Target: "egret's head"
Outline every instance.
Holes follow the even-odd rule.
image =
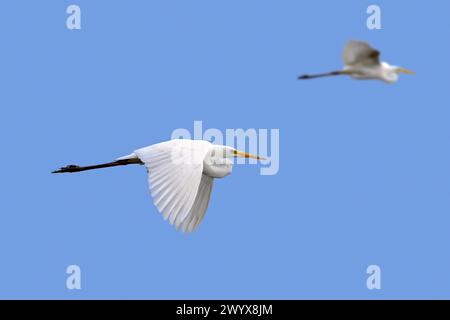
[[[236,149],[229,146],[216,146],[214,152],[216,156],[220,154],[224,158],[239,158],[237,157],[245,158],[249,158],[259,160],[265,160],[265,158],[258,156],[253,155],[242,151],[236,150]]]
[[[384,80],[389,83],[393,83],[398,81],[399,79],[400,74],[416,75],[415,74],[415,72],[411,70],[401,67],[397,66],[393,66],[384,62],[380,65],[382,65],[383,75],[383,80]]]

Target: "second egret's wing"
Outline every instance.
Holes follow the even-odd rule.
[[[197,140],[172,140],[136,150],[134,153],[145,165],[147,169],[149,185],[153,199],[155,205],[165,218],[178,228],[185,220],[193,208],[202,179],[203,165],[203,161],[209,150],[211,145],[209,142]]]
[[[369,66],[378,65],[380,62],[380,51],[377,50],[371,47],[368,43],[359,41],[349,41],[344,50],[343,56],[344,64],[347,66],[353,66],[358,65]]]

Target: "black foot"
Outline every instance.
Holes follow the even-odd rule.
[[[52,172],[53,173],[60,173],[75,172],[78,170],[75,170],[81,167],[77,165],[69,165],[64,167],[63,167],[57,170]]]

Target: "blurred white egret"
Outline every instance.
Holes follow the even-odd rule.
[[[393,83],[397,82],[401,73],[413,75],[416,74],[412,71],[401,67],[389,65],[388,63],[380,61],[380,51],[372,48],[368,43],[360,41],[350,41],[346,46],[343,53],[344,68],[341,70],[327,73],[310,75],[301,75],[298,79],[303,80],[331,76],[347,75],[355,79],[365,80],[372,79],[381,80],[388,83]]]
[[[113,162],[90,166],[82,166],[71,165],[61,168],[52,173],[71,173],[102,168],[134,164],[142,164],[146,166],[148,174],[148,181],[155,206],[171,224],[177,228],[182,227],[183,231],[191,232],[196,229],[204,217],[209,201],[214,178],[222,178],[230,174],[232,170],[232,163],[231,158],[240,157],[262,160],[264,158],[240,151],[228,146],[214,145],[209,142],[200,140],[182,140],[176,139],[139,149],[127,156],[122,157]]]

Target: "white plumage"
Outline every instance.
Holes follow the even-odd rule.
[[[213,178],[222,178],[230,174],[232,170],[232,162],[230,158],[239,157],[262,159],[261,157],[251,155],[228,146],[214,145],[209,142],[200,140],[184,140],[176,139],[139,149],[128,155],[120,158],[113,162],[94,166],[81,167],[72,165],[59,169],[53,173],[75,172],[129,164],[144,164],[147,169],[149,186],[154,204],[163,217],[178,229],[191,232],[195,230],[201,222],[206,213],[213,185]]]
[[[212,178],[208,177],[203,178],[203,161],[213,144],[205,141],[183,140],[173,140],[136,150],[134,154],[144,163],[148,171],[148,180],[154,204],[163,215],[166,220],[168,219],[178,229],[183,223],[183,230],[193,231],[200,221],[197,217],[203,216],[204,212],[197,212],[200,210],[206,210],[211,188],[207,189],[204,185],[212,185]],[[206,202],[206,205],[201,205],[202,202]],[[198,207],[197,211],[191,210]],[[211,179],[210,183],[206,182]],[[202,194],[198,191],[205,192]]]
[[[299,77],[300,80],[304,80],[330,76],[347,75],[355,79],[364,80],[370,79],[379,80],[389,83],[394,83],[398,81],[400,73],[411,74],[415,72],[401,67],[389,65],[388,63],[380,61],[380,51],[373,48],[366,42],[360,41],[349,41],[344,49],[343,56],[344,68],[341,70],[325,73],[312,75],[303,75]]]

